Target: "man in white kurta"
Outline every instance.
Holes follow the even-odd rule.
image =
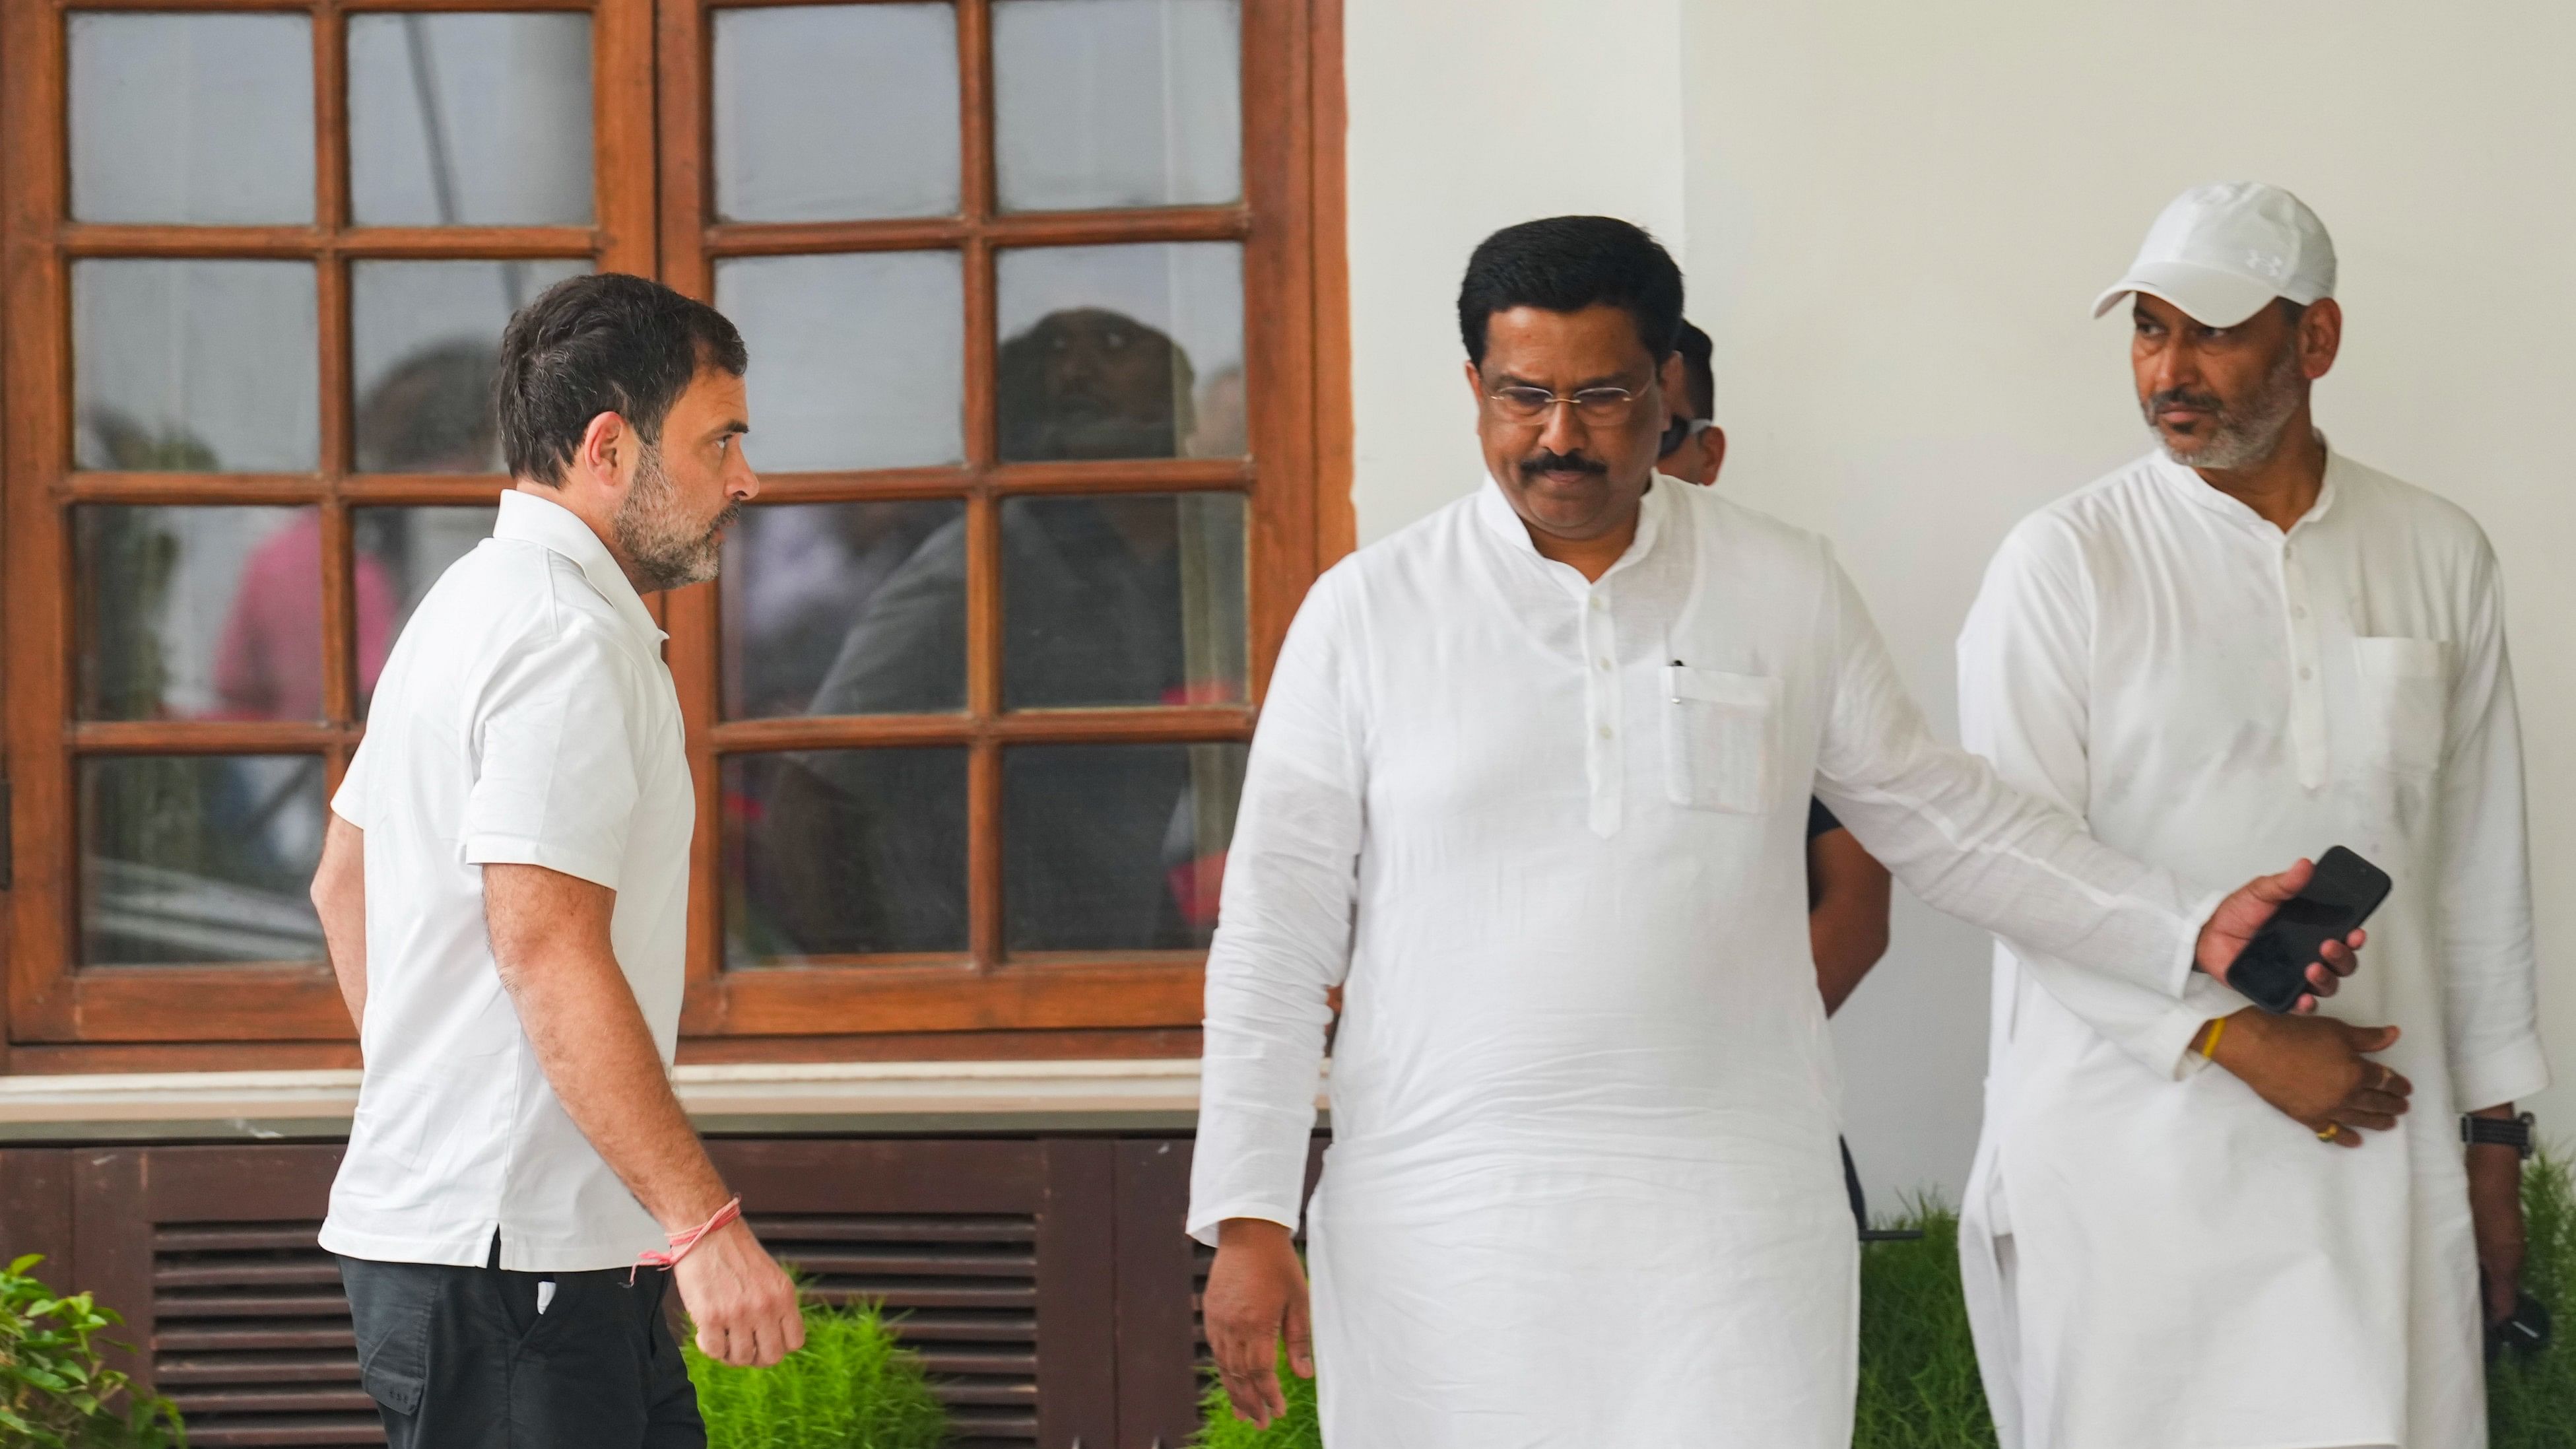
[[[1928,902],[2171,1002],[2195,960],[2233,959],[2196,939],[2217,896],[2115,855],[1926,732],[1852,587],[1821,540],[1649,471],[1663,416],[1652,335],[1620,300],[1511,306],[1509,287],[1468,333],[1481,365],[1489,472],[1526,466],[1349,558],[1318,580],[1284,643],[1254,744],[1209,969],[1204,1086],[1188,1228],[1223,1247],[1209,1285],[1209,1331],[1238,1403],[1255,1402],[1282,1316],[1274,1297],[1243,1334],[1236,1227],[1258,1227],[1279,1256],[1298,1214],[1332,987],[1345,992],[1332,1073],[1333,1143],[1309,1217],[1315,1342],[1327,1442],[1335,1449],[1638,1445],[1840,1449],[1848,1442],[1855,1368],[1856,1251],[1838,1164],[1836,1071],[1809,957],[1802,845],[1809,787]],[[1627,545],[1590,576],[1541,545],[1548,508],[1607,478],[1644,491]],[[1478,252],[1515,245],[1574,268],[1655,244],[1623,223],[1576,217],[1502,232]],[[1552,342],[1607,334],[1599,366],[1547,356]],[[2219,909],[2246,929],[2268,911],[2240,891]],[[1285,1309],[1293,1354],[1303,1355],[1300,1302]],[[1645,410],[1629,423],[1605,389]]]
[[[2259,480],[2310,438],[2306,385],[2331,362],[2333,339],[2309,336],[2306,375],[2282,368],[2296,408],[2267,405],[2262,385],[2230,396],[2226,355],[2330,320],[2331,246],[2304,206],[2271,188],[2216,187],[2185,195],[2104,306],[2137,307],[2139,394],[2167,446],[2023,521],[1997,554],[1959,644],[1963,735],[2011,781],[2082,815],[2098,839],[2179,873],[2206,878],[2343,843],[2388,871],[2395,889],[2370,922],[2372,964],[2334,1004],[2331,1015],[2403,1033],[2373,1060],[2413,1081],[2413,1110],[2351,1151],[2338,1120],[2293,1121],[2226,1066],[2273,1024],[2206,976],[2173,999],[2000,947],[1986,1122],[1960,1245],[1981,1359],[2005,1449],[2475,1449],[2485,1443],[2478,1268],[2457,1114],[2507,1104],[2547,1083],[2534,1025],[2533,958],[2519,743],[2495,558],[2477,525],[2456,506],[2314,444],[2296,502],[2266,495]],[[2233,294],[2199,274],[2269,257]],[[2224,1017],[2216,1067],[2192,1048]],[[2235,371],[2271,378],[2259,356]]]

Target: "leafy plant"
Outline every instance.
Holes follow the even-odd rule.
[[[1283,1351],[1277,1369],[1287,1403],[1287,1413],[1265,1430],[1235,1415],[1221,1385],[1211,1381],[1202,1402],[1203,1426],[1192,1442],[1199,1449],[1321,1449],[1322,1441],[1315,1382],[1293,1374]]]
[[[166,1449],[186,1442],[179,1415],[169,1400],[135,1394],[126,1375],[106,1366],[98,1350],[109,1342],[93,1336],[122,1321],[113,1311],[95,1305],[90,1294],[58,1295],[29,1273],[43,1256],[27,1255],[12,1261],[0,1275],[0,1441],[56,1449]]]
[[[860,1303],[838,1308],[810,1300],[804,1307],[806,1345],[771,1369],[735,1368],[708,1359],[690,1342],[682,1347],[712,1444],[728,1449],[940,1449],[950,1432],[945,1412],[931,1391],[920,1356],[902,1346],[876,1304]]]

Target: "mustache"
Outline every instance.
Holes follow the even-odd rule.
[[[1542,450],[1520,461],[1519,470],[1525,479],[1546,472],[1570,472],[1599,475],[1607,473],[1606,465],[1580,451],[1562,454],[1549,450]]]
[[[2208,412],[2222,417],[2226,410],[2220,398],[2213,393],[2195,391],[2187,388],[2171,388],[2152,394],[2147,405],[2150,413],[2159,412],[2169,407],[2184,407]]]
[[[727,505],[712,521],[708,529],[708,536],[711,538],[728,530],[739,518],[741,511],[741,504],[736,502]]]

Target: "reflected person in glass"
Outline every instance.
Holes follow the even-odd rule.
[[[1148,705],[1240,697],[1239,684],[1191,677],[1182,594],[1183,525],[1172,497],[1013,498],[1003,509],[1006,697],[1012,708]],[[1202,941],[1205,910],[1179,898],[1170,882],[1204,875],[1192,862],[1167,860],[1167,841],[1196,839],[1173,824],[1189,802],[1190,772],[1177,755],[1052,751],[1031,759],[1012,783],[1030,815],[1006,836],[1006,867],[1020,945],[1043,950],[1183,947]],[[998,406],[1005,459],[1098,460],[1171,455],[1190,432],[1192,371],[1186,352],[1161,331],[1104,308],[1053,312],[1001,346]],[[886,922],[883,941],[818,943],[808,949],[951,950],[963,945],[964,879],[924,873],[918,862],[962,859],[960,852],[921,849],[892,835],[965,829],[961,780],[893,767],[863,751],[834,751],[804,758],[820,789],[783,794],[778,831],[846,861],[881,907],[858,915]],[[868,601],[813,699],[818,715],[943,711],[960,708],[967,571],[963,520],[942,528]]]

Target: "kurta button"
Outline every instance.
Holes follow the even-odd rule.
[[[1613,731],[1611,727],[1607,725],[1602,725],[1598,731],[1600,738],[1607,740],[1613,737]]]
[[[1613,663],[1609,658],[1605,657],[1597,661],[1599,668],[1604,671],[1610,671],[1613,667]]]
[[[1591,607],[1595,610],[1601,610],[1606,608],[1606,600],[1597,594],[1591,597]]]
[[[2294,606],[2291,612],[2294,619],[2304,620],[2307,616],[2307,612],[2303,606]]]
[[[2299,671],[2299,677],[2303,680],[2308,680],[2313,678],[2313,671],[2312,667],[2302,666]]]

